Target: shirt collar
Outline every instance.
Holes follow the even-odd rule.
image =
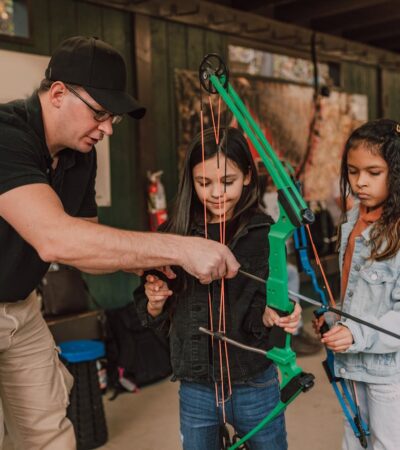
[[[52,158],[46,143],[43,120],[41,102],[40,104],[39,96],[36,90],[26,101],[27,121],[28,123],[40,139],[42,142],[42,150],[45,155],[46,159],[52,161]],[[76,156],[75,151],[66,148],[62,150],[58,153],[59,160],[63,160],[63,168],[68,169],[74,166],[76,162]]]
[[[383,211],[383,207],[382,206],[373,210],[368,212],[367,209],[364,205],[360,204],[359,209],[360,213],[360,217],[363,221],[369,225],[370,225],[378,220],[381,216]]]
[[[42,142],[42,150],[47,158],[51,158],[49,150],[46,143],[43,121],[42,114],[42,110],[37,90],[30,97],[25,100],[26,109],[27,117],[27,121],[29,125],[40,139]]]
[[[383,210],[383,206],[367,213],[366,208],[357,201],[356,201],[352,209],[347,212],[347,221],[342,225],[342,229],[347,230],[348,236],[355,225],[360,215],[368,224],[367,228],[362,231],[361,234],[366,241],[370,241],[370,235],[374,222],[379,219]]]
[[[370,236],[373,225],[381,216],[383,211],[383,207],[380,207],[368,212],[367,213],[367,208],[363,205],[359,204],[359,215],[362,220],[368,225],[361,233],[361,234],[366,241],[370,241]]]

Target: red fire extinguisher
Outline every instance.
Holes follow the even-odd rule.
[[[166,199],[164,187],[161,181],[161,176],[164,171],[158,171],[153,173],[149,172],[147,174],[149,182],[148,187],[148,208],[150,223],[150,231],[156,231],[161,224],[166,221],[168,217],[167,214]]]

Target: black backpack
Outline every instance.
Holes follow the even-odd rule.
[[[106,341],[107,364],[108,368],[109,385],[113,386],[118,390],[134,390],[121,383],[121,379],[130,380],[133,386],[142,386],[159,380],[169,376],[172,372],[170,361],[169,340],[158,335],[151,329],[143,326],[140,321],[134,303],[130,303],[122,308],[107,310],[106,314],[108,331]]]

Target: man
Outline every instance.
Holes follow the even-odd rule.
[[[94,186],[96,170],[96,156],[93,146],[106,135],[110,136],[124,113],[140,120],[145,111],[125,90],[126,70],[122,56],[109,45],[95,38],[73,37],[63,42],[54,52],[39,90],[28,99],[0,105],[0,385],[0,396],[3,406],[5,423],[16,448],[26,450],[68,450],[76,448],[72,425],[65,416],[71,377],[59,361],[51,335],[43,320],[33,291],[47,270],[49,263],[55,261],[73,266],[90,273],[105,273],[121,270],[138,273],[145,269],[162,267],[167,276],[174,277],[169,265],[179,265],[204,283],[224,276],[231,277],[236,275],[239,265],[226,246],[202,239],[163,234],[141,233],[117,229],[97,224]]]

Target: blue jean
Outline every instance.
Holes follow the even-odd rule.
[[[368,450],[400,450],[400,428],[398,424],[398,419],[400,415],[400,384],[374,384],[370,383],[356,382],[356,389],[362,417],[369,425],[371,434],[368,440]],[[342,450],[363,450],[347,421],[345,421],[345,428],[342,446]]]
[[[184,450],[219,450],[219,428],[222,422],[222,405],[216,406],[215,386],[182,381],[180,387],[180,419],[181,437]],[[233,426],[236,432],[242,437],[266,417],[279,401],[279,384],[276,367],[272,364],[266,371],[242,384],[233,384],[232,389],[232,396],[225,402],[226,421]],[[282,412],[280,415],[257,433],[248,441],[249,449],[254,450],[287,450],[287,442],[284,416]]]

